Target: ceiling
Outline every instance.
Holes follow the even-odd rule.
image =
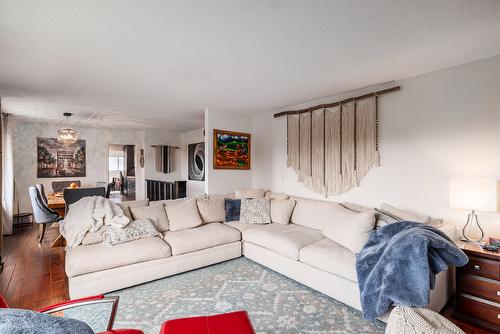
[[[165,128],[183,131],[202,127],[204,108],[251,114],[271,110],[385,81],[396,80],[500,54],[500,1],[439,0],[317,1],[252,0],[114,1],[91,0],[77,1],[0,0],[0,92],[5,110],[20,118],[61,121],[63,112],[73,112],[76,123],[82,125],[133,128]]]

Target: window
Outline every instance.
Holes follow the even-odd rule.
[[[109,157],[109,170],[112,171],[123,171],[125,170],[124,161],[124,157]]]

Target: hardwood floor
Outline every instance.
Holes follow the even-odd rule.
[[[4,268],[0,275],[0,292],[5,298],[11,307],[27,309],[36,309],[69,299],[67,278],[65,274],[64,265],[65,252],[63,247],[51,248],[51,244],[58,236],[58,229],[48,227],[42,244],[38,244],[37,239],[38,225],[35,226],[16,227],[13,235],[4,237],[3,254]]]
[[[3,253],[5,265],[4,270],[0,274],[0,293],[4,296],[11,307],[30,309],[36,309],[69,299],[67,278],[64,269],[64,260],[65,252],[63,247],[51,248],[51,244],[58,236],[58,228],[47,228],[45,237],[41,245],[36,241],[38,227],[25,226],[15,229],[15,235],[4,237],[4,249]],[[452,307],[451,303],[443,310],[442,314],[457,325],[468,334],[487,334],[491,332],[452,318]]]

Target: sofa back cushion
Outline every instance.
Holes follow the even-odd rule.
[[[288,194],[280,193],[275,193],[270,191],[266,191],[268,192],[265,192],[265,197],[268,198],[274,199],[278,199],[282,200],[289,199],[290,196]]]
[[[149,205],[151,206],[139,207],[129,207],[130,211],[134,220],[149,218],[155,222],[159,231],[164,232],[169,229],[169,224],[168,220],[164,206],[160,205]]]
[[[225,222],[225,208],[224,204],[225,200],[222,198],[217,198],[215,199],[198,199],[197,204],[200,215],[204,223],[221,222]]]
[[[297,202],[293,200],[283,199],[275,199],[271,198],[271,220],[273,223],[288,224],[290,223],[290,218],[293,212],[294,208]]]
[[[333,222],[341,220],[352,211],[335,202],[326,201],[309,199],[291,196],[290,199],[297,201],[291,217],[291,223],[292,223],[319,230],[322,230],[325,223],[334,221]]]
[[[375,224],[375,216],[373,211],[366,211],[359,213],[352,211],[341,220],[329,222],[324,226],[322,232],[324,236],[342,246],[350,250],[354,253],[359,253],[368,240],[369,234],[374,228]]]
[[[141,207],[148,206],[149,204],[149,200],[147,199],[142,199],[144,200],[139,200],[122,202],[116,203],[119,207],[121,207],[125,215],[131,220],[133,219],[129,208],[132,207]]]
[[[265,191],[261,189],[236,189],[235,192],[235,199],[252,199],[263,198],[265,195]]]
[[[199,214],[197,204],[195,199],[189,199],[178,203],[165,206],[166,211],[169,222],[169,227],[170,231],[176,231],[188,229],[196,227],[202,225],[202,220]]]

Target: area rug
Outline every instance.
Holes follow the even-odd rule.
[[[248,312],[257,333],[285,333],[289,334],[300,333],[322,334],[333,333],[383,333],[385,326],[384,322],[363,320],[361,312],[245,258],[240,258],[118,291],[109,294],[121,296],[114,328],[134,328],[141,329],[148,334],[158,334],[161,325],[165,320],[199,315],[208,315],[240,310],[244,310]],[[96,306],[77,310],[66,311],[65,315],[84,320],[96,330],[103,330],[105,321],[103,315],[108,313]]]

